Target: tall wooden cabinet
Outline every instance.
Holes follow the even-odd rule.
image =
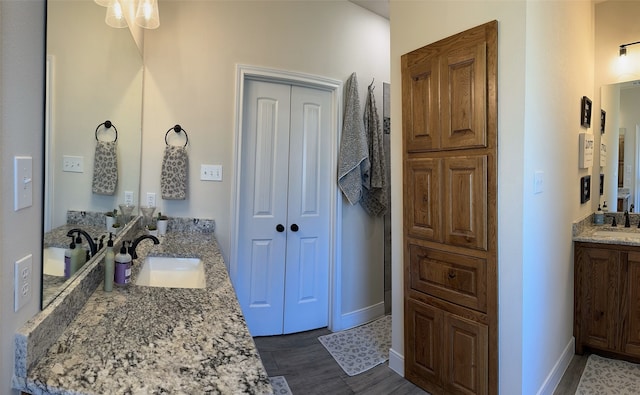
[[[403,155],[404,188],[405,304],[405,377],[433,394],[495,394],[498,388],[497,302],[497,22],[493,21],[402,55]]]

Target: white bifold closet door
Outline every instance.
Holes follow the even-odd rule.
[[[331,93],[325,90],[262,81],[246,80],[244,89],[242,152],[240,175],[240,208],[236,291],[251,334],[257,336],[298,332],[327,326],[329,310],[330,183],[334,181],[335,175],[330,168],[331,142],[330,133],[331,111]]]

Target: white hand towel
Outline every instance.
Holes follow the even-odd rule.
[[[358,90],[358,83],[355,71],[348,80],[345,86],[345,109],[339,155],[338,160],[338,181],[340,189],[351,205],[355,204],[361,199],[363,178],[367,178],[370,166],[368,156],[369,155],[367,141],[362,120],[360,117],[360,104]]]
[[[162,199],[169,200],[185,200],[187,196],[188,164],[188,157],[186,148],[179,146],[166,146],[161,171],[161,189]]]
[[[118,179],[117,156],[117,149],[116,142],[104,141],[97,141],[94,159],[94,166],[92,188],[93,193],[104,195],[111,195],[115,194]]]

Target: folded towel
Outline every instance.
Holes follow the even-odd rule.
[[[360,203],[366,212],[373,216],[383,216],[386,212],[388,208],[387,183],[383,135],[380,125],[372,84],[368,89],[368,95],[364,113],[364,127],[367,135],[370,166],[370,177],[363,180],[364,189]]]
[[[162,198],[166,200],[182,200],[186,199],[187,193],[188,167],[188,157],[186,148],[179,146],[166,146],[161,171],[161,190]]]
[[[104,195],[114,195],[116,190],[118,177],[117,158],[117,147],[115,141],[97,141],[95,152],[92,188],[93,193]]]
[[[351,205],[355,205],[360,199],[362,194],[362,186],[363,178],[367,178],[369,170],[368,148],[366,136],[360,115],[360,103],[359,99],[357,77],[355,71],[347,81],[345,88],[345,109],[338,162],[338,181],[340,189]]]

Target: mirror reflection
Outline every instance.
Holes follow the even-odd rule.
[[[604,169],[606,190],[604,198],[610,211],[624,212],[625,210],[640,212],[640,183],[637,178],[640,174],[638,170],[638,159],[640,155],[640,111],[640,81],[630,81],[602,86],[602,105],[606,112],[606,135],[602,137],[608,146],[608,155],[614,154],[613,159],[609,161]]]
[[[105,24],[105,8],[92,2],[80,2],[72,0],[48,0],[47,5],[47,107],[45,138],[45,172],[44,245],[43,258],[43,308],[62,291],[73,276],[54,264],[69,246],[72,238],[66,234],[72,229],[80,228],[95,242],[99,243],[102,236],[107,234],[105,213],[118,209],[125,199],[125,193],[133,195],[133,205],[137,206],[140,168],[142,85],[142,59],[129,29],[115,29]],[[112,145],[117,159],[117,181],[114,187],[101,190],[94,189],[94,166],[97,145]],[[86,236],[81,235],[83,249],[91,249]],[[107,129],[104,124],[108,120],[114,125]]]

